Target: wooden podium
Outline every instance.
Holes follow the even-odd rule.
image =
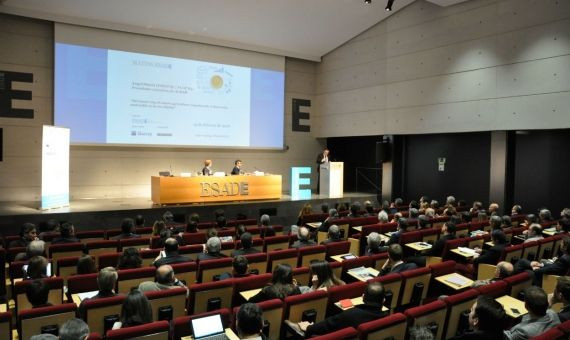
[[[320,164],[320,195],[331,198],[339,198],[343,196],[343,184],[344,162],[328,162]]]

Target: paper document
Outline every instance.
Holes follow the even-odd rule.
[[[468,281],[464,278],[459,276],[453,275],[455,276],[451,276],[445,279],[445,281],[456,285],[461,286],[465,285]]]
[[[98,291],[91,291],[89,292],[79,293],[77,294],[79,297],[82,302],[85,298],[86,299],[90,298],[98,294]]]
[[[458,247],[458,249],[460,252],[468,254],[473,255],[476,253],[474,249],[463,247]]]

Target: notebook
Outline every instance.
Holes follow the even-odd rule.
[[[203,317],[190,320],[193,333],[194,340],[199,340],[204,339],[209,337],[218,336],[225,337],[225,332],[220,314],[217,314],[209,316]]]

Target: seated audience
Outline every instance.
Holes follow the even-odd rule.
[[[389,241],[388,239],[387,245],[398,244],[399,242],[400,237],[402,233],[406,232],[406,231],[408,227],[408,220],[404,218],[398,218],[397,221],[398,226],[398,230],[390,236]]]
[[[512,228],[512,221],[510,216],[508,215],[504,215],[502,218],[502,229]]]
[[[274,230],[273,226],[270,225],[270,219],[269,215],[265,214],[261,216],[260,221],[260,237],[262,238],[275,236],[276,234],[275,230]]]
[[[209,228],[206,233],[206,237],[207,239],[208,240],[213,237],[217,237],[218,233],[216,229],[214,228]]]
[[[293,269],[287,264],[280,264],[275,267],[272,276],[272,282],[266,286],[257,294],[250,299],[249,302],[255,303],[272,299],[278,298],[282,300],[288,296],[301,294],[300,290],[293,278]]]
[[[140,283],[138,288],[141,292],[154,291],[159,291],[169,289],[178,288],[182,287],[187,289],[186,285],[182,282],[175,278],[175,274],[173,268],[169,265],[163,265],[156,269],[155,281],[147,281]]]
[[[337,277],[331,269],[327,261],[315,261],[310,264],[310,267],[311,287],[300,287],[301,291],[304,293],[321,289],[322,290],[328,290],[329,287],[335,286],[344,285],[345,283]]]
[[[330,244],[331,243],[343,241],[340,234],[340,230],[338,226],[336,225],[331,225],[333,226],[330,226],[327,235],[328,233],[328,238],[320,243],[322,245]]]
[[[41,241],[47,235],[48,235],[59,232],[60,224],[59,220],[53,219],[49,219],[45,222],[43,222],[39,224],[39,233],[37,236]]]
[[[360,214],[361,206],[359,202],[354,202],[354,203],[350,205],[350,212],[347,217],[350,218],[356,218],[361,216]]]
[[[153,223],[152,232],[151,236],[156,237],[161,235],[162,231],[166,229],[166,226],[164,222],[158,220]]]
[[[112,267],[105,267],[99,271],[97,278],[97,282],[99,289],[98,293],[93,297],[82,300],[77,312],[77,316],[85,320],[86,315],[85,312],[84,301],[103,298],[112,297],[117,295],[114,290],[118,277],[117,271]]]
[[[140,235],[136,234],[135,230],[134,221],[132,218],[126,218],[122,220],[121,227],[121,234],[111,238],[109,239],[116,240],[135,238],[140,238]]]
[[[382,223],[388,223],[389,221],[389,217],[388,213],[384,210],[381,210],[378,214],[378,223],[384,224]]]
[[[328,203],[325,202],[321,204],[321,213],[325,214],[329,212],[329,207]]]
[[[28,300],[32,306],[32,308],[38,308],[43,307],[52,306],[52,304],[48,302],[50,288],[48,284],[45,280],[41,279],[34,279],[30,284],[26,286],[26,296]]]
[[[238,333],[239,339],[264,339],[262,332],[264,322],[262,314],[262,309],[257,305],[253,303],[245,303],[241,305],[239,310],[236,316],[236,326]]]
[[[123,250],[122,254],[120,255],[118,260],[117,269],[133,269],[142,267],[142,260],[139,253],[138,248],[131,247]]]
[[[226,229],[227,223],[226,217],[222,215],[220,216],[218,216],[215,221],[216,225],[216,228],[221,229]]]
[[[364,202],[364,210],[367,212],[362,216],[373,216],[375,215],[374,211],[374,207],[371,201],[368,200]]]
[[[430,220],[428,216],[424,215],[420,215],[419,217],[418,215],[418,221],[417,226],[418,224],[418,229],[428,229],[430,226]]]
[[[187,232],[192,233],[198,232],[198,226],[200,219],[198,214],[196,213],[192,213],[189,217],[189,218],[186,229]]]
[[[75,237],[75,229],[72,223],[65,223],[60,226],[60,237],[56,238],[52,240],[51,244],[56,244],[77,243],[81,241],[79,239]]]
[[[253,248],[253,241],[251,233],[247,232],[246,232],[241,235],[240,239],[242,248],[234,250],[231,255],[234,257],[240,255],[245,255],[249,254],[260,253],[260,250]]]
[[[560,303],[563,305],[558,314],[559,319],[562,324],[570,319],[570,276],[560,276],[557,280],[557,284],[553,293],[554,294],[549,294],[549,306],[551,307],[555,304]]]
[[[243,224],[240,224],[236,225],[236,239],[241,239],[241,235],[248,231],[247,230]]]
[[[26,247],[26,252],[24,253],[18,253],[15,257],[14,261],[25,261],[30,259],[35,256],[44,256],[46,255],[45,248],[45,242],[41,240],[35,240],[30,242],[29,242],[27,246]]]
[[[403,272],[409,270],[418,268],[415,263],[405,263],[403,260],[403,251],[402,247],[398,244],[393,244],[388,247],[388,260],[384,264],[380,272],[380,275],[385,275],[389,273],[399,272]]]
[[[562,253],[562,256],[548,260],[542,260],[541,262],[535,261],[530,262],[525,259],[518,260],[516,264],[517,272],[523,270],[533,270],[534,276],[533,284],[539,286],[542,284],[542,277],[546,274],[562,276],[566,275],[566,274],[570,268],[570,237],[563,237],[560,249]]]
[[[409,230],[413,230],[417,228],[418,226],[418,224],[419,210],[415,208],[410,208],[409,211],[409,217],[407,221]]]
[[[384,303],[385,294],[385,290],[381,282],[372,282],[367,285],[363,298],[363,304],[357,305],[338,314],[329,317],[320,322],[314,323],[303,321],[297,323],[293,323],[287,320],[284,322],[290,327],[299,335],[304,335],[305,338],[309,338],[315,335],[323,335],[329,333],[348,327],[358,328],[359,325],[366,322],[379,319],[389,314],[381,310]]]
[[[556,228],[557,233],[570,233],[570,218],[566,217],[562,217],[558,222]]]
[[[29,243],[35,240],[38,240],[37,232],[37,228],[34,224],[30,223],[24,223],[20,230],[20,239],[13,240],[9,243],[8,248],[23,247],[28,247]]]
[[[488,208],[488,214],[492,216],[497,215],[499,212],[499,204],[497,203],[491,203]]]
[[[371,255],[380,253],[386,251],[385,247],[383,247],[383,243],[380,234],[376,232],[373,232],[368,235],[367,240],[367,246],[365,251],[365,255]]]
[[[492,230],[502,230],[502,219],[500,216],[496,215],[492,215],[489,219],[489,223],[491,227]]]
[[[302,208],[298,215],[298,217],[296,225],[298,225],[299,226],[304,224],[304,219],[307,215],[311,215],[313,213],[311,204],[308,201]]]
[[[226,257],[225,255],[221,253],[221,240],[217,236],[215,237],[210,237],[206,243],[205,248],[203,253],[198,254],[197,260],[199,261],[211,259],[216,259]]]
[[[409,340],[434,340],[435,336],[433,332],[425,326],[414,326],[409,330],[410,336],[409,335]]]
[[[473,266],[476,271],[478,264],[482,263],[495,265],[499,260],[502,254],[503,250],[507,244],[507,240],[505,234],[500,230],[495,230],[491,232],[491,238],[493,243],[492,247],[486,250],[481,250],[480,248],[476,248],[476,254],[473,260]]]
[[[537,216],[534,214],[527,214],[524,221],[521,225],[521,226],[528,227],[533,224],[535,223],[539,223],[539,221],[538,216]]]
[[[132,289],[126,297],[122,305],[120,317],[120,320],[113,325],[112,329],[117,329],[130,327],[149,323],[153,321],[152,310],[149,300],[146,297],[139,289]]]
[[[46,258],[42,256],[34,256],[29,260],[27,269],[25,275],[24,280],[32,280],[46,278],[47,276],[47,268],[48,262]]]
[[[544,238],[542,235],[542,228],[540,224],[533,224],[529,227],[527,235],[526,233],[526,235],[527,239],[523,242],[526,243],[540,240]]]
[[[59,329],[58,335],[60,340],[83,340],[87,339],[90,333],[89,326],[82,320],[77,318],[73,318],[66,321]]]
[[[291,248],[300,248],[317,245],[315,241],[309,239],[310,235],[309,230],[305,227],[300,227],[298,231],[298,240],[293,243],[290,247]]]
[[[83,255],[79,257],[76,267],[76,274],[80,275],[85,274],[97,273],[97,272],[94,259],[91,255],[85,254],[83,254]]]
[[[333,224],[335,223],[335,221],[339,219],[339,214],[337,210],[333,208],[328,211],[328,216],[323,223],[319,226],[318,231],[325,232],[327,232],[329,227]]]
[[[519,205],[514,205],[511,210],[511,216],[516,216],[522,213],[522,207]]]
[[[544,208],[539,211],[539,217],[540,223],[547,223],[552,221],[552,215],[550,211],[550,210]]]
[[[171,264],[187,262],[191,261],[191,259],[185,256],[179,254],[178,251],[179,244],[176,238],[171,237],[166,240],[164,245],[164,249],[153,263],[157,268],[165,264]]]
[[[509,330],[505,330],[504,333],[505,340],[521,340],[528,339],[541,334],[560,323],[560,321],[556,313],[552,310],[548,308],[548,298],[543,289],[535,286],[532,286],[525,289],[525,307],[529,313],[522,317],[521,322],[514,326]]]
[[[471,330],[463,334],[455,336],[450,340],[503,340],[503,326],[506,320],[506,315],[503,306],[492,298],[485,295],[480,295],[472,306],[469,315],[469,325]]]
[[[140,215],[136,215],[134,220],[135,228],[144,228],[146,223],[145,219],[142,215],[138,214]]]
[[[478,201],[474,201],[473,204],[472,208],[468,211],[471,213],[477,213],[481,210],[482,210],[483,205],[482,202]]]
[[[514,273],[514,267],[510,262],[502,261],[497,264],[495,272],[493,278],[489,279],[481,280],[475,280],[471,287],[474,288],[484,286],[489,284],[503,279],[510,276]]]
[[[454,223],[447,221],[449,222],[444,223],[443,227],[441,228],[441,232],[442,236],[435,242],[430,250],[426,252],[426,256],[432,256],[441,257],[447,241],[452,240],[456,238],[456,226]]]
[[[223,273],[220,275],[219,280],[223,280],[231,278],[237,278],[248,277],[254,274],[249,273],[248,269],[249,269],[248,261],[246,257],[242,255],[239,255],[233,258],[232,266],[233,268],[232,273]]]

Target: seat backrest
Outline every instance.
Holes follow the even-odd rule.
[[[184,241],[185,244],[189,245],[202,244],[206,243],[206,234],[203,232],[197,232],[193,233],[183,233],[182,237]]]
[[[418,242],[422,240],[422,235],[420,231],[410,231],[401,234],[399,240],[400,245],[404,246],[409,243]]]
[[[64,257],[66,258],[62,258],[58,259],[57,267],[57,271],[56,275],[64,280],[64,284],[65,286],[67,282],[67,278],[72,275],[76,274],[77,270],[77,264],[79,257]]]
[[[232,305],[239,305],[245,302],[245,298],[241,297],[240,292],[256,289],[262,288],[267,285],[271,281],[272,277],[272,273],[264,273],[266,274],[253,275],[248,277],[238,278],[234,279],[234,286],[233,293],[234,293]]]
[[[101,240],[105,238],[105,231],[103,230],[90,230],[88,231],[77,231],[76,230],[75,235],[80,241],[84,243],[92,241]]]
[[[374,268],[379,271],[381,271],[382,268],[386,261],[388,261],[388,253],[386,252],[382,252],[384,253],[373,254],[368,256],[374,261],[373,268]]]
[[[156,321],[151,323],[108,331],[106,337],[107,340],[137,339],[151,340],[170,340],[169,330],[170,326],[167,321]]]
[[[358,281],[345,285],[333,286],[328,289],[327,312],[328,316],[332,315],[337,314],[342,310],[334,305],[335,303],[341,300],[355,298],[362,295],[366,289],[367,283]]]
[[[425,299],[429,286],[431,275],[431,269],[426,267],[405,271],[401,273],[404,280],[404,283],[401,301],[400,300],[400,305],[405,305],[410,303],[412,297],[415,283],[422,283],[424,287],[422,291],[421,300]]]
[[[332,256],[344,254],[348,253],[350,250],[350,242],[348,241],[344,241],[340,242],[336,242],[330,243],[326,245],[326,257],[329,258]]]
[[[404,340],[406,335],[407,319],[405,315],[401,313],[397,313],[372,321],[360,324],[358,327],[359,339],[364,340],[390,339],[399,340]]]
[[[423,242],[435,243],[439,238],[440,234],[440,229],[434,228],[427,228],[429,229],[424,229],[420,230]]]
[[[221,250],[220,253],[224,255],[229,257],[234,250],[235,249],[235,245],[234,242],[222,242],[221,246]]]
[[[141,267],[143,268],[117,270],[118,276],[117,284],[118,290],[116,291],[120,294],[128,294],[132,287],[138,287],[140,283],[147,281],[154,281],[156,270],[154,267]]]
[[[21,339],[29,339],[31,336],[41,334],[41,327],[55,325],[59,329],[60,326],[68,320],[75,317],[76,309],[77,306],[73,303],[68,303],[56,306],[42,307],[33,309],[23,310],[18,313],[18,321],[19,319],[18,331]]]
[[[287,296],[284,301],[285,305],[285,315],[284,317],[292,322],[298,322],[302,321],[303,312],[314,309],[316,313],[316,317],[315,321],[318,322],[324,320],[325,316],[328,296],[326,291],[320,290],[315,291],[299,295]]]
[[[471,307],[478,297],[479,293],[476,289],[470,289],[463,292],[451,295],[445,298],[444,301],[448,306],[448,310],[446,320],[445,340],[454,336],[455,336],[458,330],[460,318],[462,313],[466,311],[470,311]]]
[[[504,256],[503,260],[507,262],[511,262],[522,258],[523,244],[518,244],[520,245],[517,245],[505,247],[503,252]]]
[[[547,238],[542,239],[544,240],[540,240],[540,247],[537,256],[537,261],[539,261],[545,258],[550,258],[552,257],[555,239],[554,237],[549,237]],[[544,256],[548,254],[548,257]]]
[[[385,292],[392,292],[392,297],[391,302],[389,308],[392,310],[397,307],[402,290],[403,284],[402,286],[403,279],[401,273],[390,273],[392,274],[385,275],[371,280],[370,282],[379,282],[383,284]]]
[[[188,312],[190,314],[195,314],[208,312],[208,300],[219,298],[221,301],[221,308],[231,308],[234,279],[228,279],[226,280],[197,284],[190,286],[190,296]]]
[[[298,249],[287,249],[283,250],[268,251],[268,267],[267,272],[273,272],[274,268],[279,264],[284,263],[289,264],[293,268],[297,267],[298,257]]]
[[[130,248],[143,249],[150,248],[150,240],[147,236],[146,238],[140,237],[142,238],[137,238],[123,239],[119,240],[119,251],[123,251],[125,249]]]
[[[48,248],[49,257],[52,259],[52,266],[54,266],[53,271],[57,273],[57,259],[64,257],[77,257],[81,256],[84,252],[84,244],[80,242],[76,243],[60,244],[50,245]]]
[[[460,239],[449,240],[445,242],[444,248],[442,252],[442,256],[443,260],[445,260],[453,258],[453,253],[450,251],[453,249],[464,246],[468,243],[466,238],[458,238]]]
[[[483,249],[483,245],[485,241],[483,237],[481,236],[475,236],[477,237],[472,237],[468,238],[467,243],[467,247],[473,249],[476,247]]]
[[[5,312],[0,313],[0,338],[5,339],[11,339],[12,337],[12,326],[11,322],[12,318],[12,313],[9,311]]]
[[[534,340],[566,340],[568,339],[567,335],[559,328],[555,327],[543,333],[532,338]]]
[[[121,253],[115,252],[116,253],[112,253],[100,254],[98,258],[98,266],[99,270],[106,267],[117,267],[119,257],[121,256]]]
[[[215,276],[225,273],[231,273],[233,269],[233,259],[229,257],[224,258],[214,259],[200,261],[198,267],[198,281],[203,283],[215,281]]]
[[[323,335],[310,338],[313,340],[342,340],[355,339],[358,334],[358,332],[352,327],[348,327]]]
[[[501,280],[502,281],[498,281],[482,286],[476,288],[480,293],[481,294],[489,296],[493,298],[497,298],[502,296],[506,294],[508,289],[508,285],[505,281]]]
[[[161,249],[144,249],[146,250],[141,250],[140,249],[139,254],[142,260],[142,265],[143,267],[147,266],[151,266],[160,253]]]
[[[91,274],[73,275],[69,277],[67,281],[68,295],[70,295],[84,292],[97,291],[98,289],[97,281],[98,273],[93,273]]]
[[[42,279],[49,285],[50,289],[48,297],[48,302],[54,305],[59,305],[63,303],[63,279],[58,277],[53,277]],[[26,287],[33,281],[28,280],[26,281],[19,281],[14,284],[14,291],[16,306],[16,311],[21,311],[32,308],[32,306],[28,300],[26,296]]]
[[[524,243],[523,244],[523,249],[522,258],[530,261],[534,261],[539,254],[538,255],[539,248],[539,244],[541,244],[537,241],[532,241]]]
[[[296,267],[298,268],[293,268],[293,277],[297,282],[298,285],[303,285],[308,286],[310,285],[309,274],[310,270],[309,267]]]
[[[431,269],[433,278],[449,274],[455,272],[455,268],[456,264],[455,261],[450,260],[448,261],[438,263],[430,264],[428,267]]]
[[[119,296],[95,299],[88,299],[83,301],[82,305],[85,309],[86,321],[91,332],[96,332],[99,334],[104,334],[104,318],[107,316],[120,316],[122,304],[125,299],[125,295],[117,295]]]
[[[268,323],[269,329],[269,335],[268,339],[279,339],[281,332],[281,326],[283,318],[284,304],[280,299],[274,299],[256,303],[262,309],[263,313],[263,319]],[[240,307],[234,307],[233,311],[234,319],[233,329],[237,328],[235,324]]]
[[[178,317],[185,315],[186,301],[187,292],[186,288],[180,287],[179,288],[175,288],[157,291],[153,291],[145,292],[145,294],[151,304],[153,316],[153,321],[159,321],[159,309],[163,307],[172,307],[172,320]]]
[[[528,272],[522,272],[505,278],[504,281],[509,285],[510,289],[510,296],[517,298],[518,294],[522,291],[528,287],[532,286],[532,278]]]
[[[445,323],[447,312],[446,303],[440,300],[436,300],[436,301],[423,305],[416,307],[410,308],[403,313],[410,318],[411,325],[416,326],[427,326],[431,324],[437,324],[437,331],[435,339],[441,339],[444,331]]]
[[[289,248],[290,237],[287,235],[279,235],[281,236],[277,236],[265,237],[264,240],[263,251],[265,252],[269,252],[277,250],[285,250]]]
[[[316,261],[324,261],[326,256],[326,246],[322,245],[318,245],[312,246],[307,247],[299,248],[299,257],[298,266],[304,267],[309,266],[311,262]]]
[[[251,271],[253,270],[257,270],[259,274],[263,274],[267,272],[267,256],[269,256],[265,253],[254,253],[256,254],[251,254],[245,255],[248,261],[249,270]]]
[[[343,278],[347,278],[347,274],[346,273],[351,269],[361,267],[371,267],[374,265],[373,260],[371,257],[367,256],[362,256],[357,258],[344,260],[342,263],[342,276]]]
[[[184,262],[180,263],[172,264],[171,266],[174,272],[177,279],[184,282],[187,287],[197,282],[197,268],[198,266],[196,262]]]

